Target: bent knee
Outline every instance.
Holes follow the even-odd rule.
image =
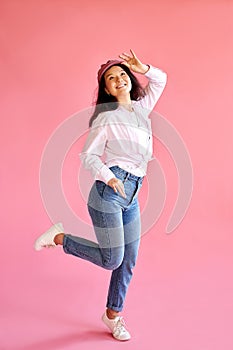
[[[114,270],[116,269],[122,264],[123,256],[120,256],[113,259],[107,260],[105,260],[103,262],[103,267],[108,270]]]

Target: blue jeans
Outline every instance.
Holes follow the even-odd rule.
[[[138,200],[138,193],[142,185],[143,178],[131,174],[116,166],[110,168],[117,178],[118,178],[124,183],[126,198],[124,198],[103,182],[98,180],[94,183],[89,194],[88,203],[88,210],[91,217],[98,243],[92,242],[85,239],[70,235],[64,235],[63,248],[65,252],[89,261],[108,270],[113,270],[111,277],[107,300],[107,307],[113,310],[118,311],[122,311],[125,298],[130,281],[132,277],[132,271],[136,263],[140,239],[141,228],[140,221],[140,212]]]

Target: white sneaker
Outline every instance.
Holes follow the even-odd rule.
[[[109,319],[106,314],[106,312],[105,312],[102,317],[102,320],[105,324],[111,331],[114,338],[121,341],[125,341],[130,339],[131,338],[130,333],[126,330],[125,325],[125,323],[123,317],[117,316],[117,317],[113,319]]]
[[[40,236],[37,239],[34,244],[34,249],[38,251],[45,247],[55,247],[56,245],[54,241],[54,237],[58,234],[60,233],[64,233],[64,229],[62,223],[58,223],[54,225],[50,228],[50,229]]]

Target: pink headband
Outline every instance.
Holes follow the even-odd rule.
[[[114,60],[109,60],[104,64],[102,64],[98,72],[98,76],[97,74],[98,79],[98,83],[99,83],[104,73],[112,66],[121,64],[124,61]]]

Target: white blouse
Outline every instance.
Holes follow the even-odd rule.
[[[132,101],[133,111],[128,111],[125,107],[121,105],[115,110],[100,113],[94,121],[92,125],[88,136],[80,157],[83,164],[86,169],[90,170],[95,180],[100,180],[106,183],[116,175],[109,169],[112,166],[117,165],[123,169],[137,176],[146,176],[147,162],[152,159],[153,147],[151,121],[148,117],[162,93],[166,84],[167,76],[165,72],[157,68],[151,66],[145,74],[149,81],[145,89],[146,95],[140,101]]]

